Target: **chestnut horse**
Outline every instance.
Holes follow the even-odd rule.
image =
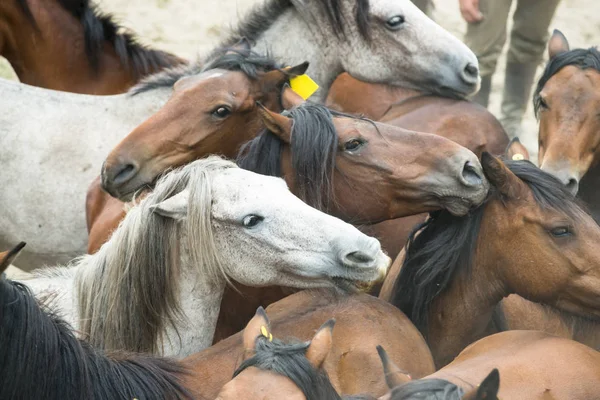
[[[492,186],[488,200],[474,212],[464,217],[455,217],[444,211],[433,214],[419,233],[409,241],[406,257],[396,279],[397,270],[392,269],[386,280],[396,280],[392,293],[383,290],[382,297],[388,299],[406,313],[423,333],[431,348],[438,367],[444,366],[469,344],[502,328],[492,316],[502,298],[514,293],[527,299],[594,320],[600,319],[600,252],[596,249],[600,237],[600,228],[591,217],[580,208],[568,190],[555,178],[526,161],[508,161],[504,163],[484,152],[481,163]]]
[[[165,52],[150,49],[138,43],[134,36],[116,24],[111,16],[102,13],[87,0],[4,0],[0,5],[0,55],[7,58],[21,82],[31,85],[51,89],[86,94],[106,95],[122,93],[138,82],[142,77],[185,62],[180,58]]]
[[[23,285],[2,278],[0,282],[0,318],[5,318],[13,322],[0,321],[0,340],[5,364],[1,371],[3,384],[0,388],[0,398],[55,398],[59,399],[104,398],[188,398],[191,392],[195,397],[213,399],[230,378],[244,355],[241,333],[184,360],[182,364],[154,357],[120,353],[115,356],[92,349],[86,342],[77,340],[68,325],[40,309],[37,302]],[[365,392],[385,393],[385,383],[377,368],[378,361],[374,349],[375,344],[382,343],[395,358],[403,361],[398,364],[416,378],[426,376],[434,371],[432,357],[421,335],[408,319],[398,310],[387,303],[367,295],[342,296],[332,291],[321,290],[301,292],[287,298],[269,308],[273,333],[281,337],[296,337],[308,339],[324,318],[335,316],[338,325],[334,332],[335,344],[324,365],[336,388],[345,393]],[[20,244],[15,250],[0,254],[0,274],[4,271],[24,244]],[[52,365],[52,374],[46,369]],[[74,385],[64,385],[67,380]]]
[[[302,390],[307,399],[323,400],[336,398],[337,393],[348,395],[367,393],[379,396],[387,391],[376,349],[379,340],[394,344],[394,349],[390,353],[400,361],[399,367],[416,378],[423,377],[426,370],[433,370],[433,363],[427,347],[416,329],[404,315],[392,306],[367,295],[354,296],[331,302],[320,298],[326,292],[300,292],[268,308],[270,318],[259,311],[242,333],[236,335],[237,357],[241,364],[230,361],[225,370],[217,363],[216,371],[211,370],[208,376],[220,375],[222,380],[218,399],[297,399],[291,395],[295,391]],[[224,353],[224,342],[233,342],[231,338],[203,352]],[[335,315],[335,328],[332,319],[315,332],[316,324]],[[288,336],[281,328],[293,324],[298,329]],[[201,391],[205,398],[215,398],[216,393]],[[291,338],[313,339],[309,342],[300,342]],[[199,357],[198,360],[207,363],[211,358]],[[288,339],[288,344],[278,339]],[[299,313],[295,308],[300,304]],[[299,388],[289,388],[298,384]],[[187,359],[192,361],[196,356]]]
[[[479,156],[483,150],[498,155],[503,153],[509,140],[506,133],[497,119],[486,109],[478,104],[454,98],[442,97],[427,93],[423,88],[416,90],[382,84],[362,82],[345,73],[337,78],[331,87],[326,103],[330,107],[337,110],[362,115],[375,120],[414,131],[434,133],[452,140],[469,149]],[[414,226],[425,220],[426,215],[416,215],[397,221],[387,221],[374,225],[360,226],[361,230],[380,239],[383,245],[391,256],[399,253]]]
[[[509,399],[544,400],[552,399],[585,400],[597,398],[600,381],[600,353],[588,347],[574,341],[549,335],[538,331],[510,331],[496,334],[482,339],[471,345],[459,354],[453,362],[431,375],[419,380],[409,381],[404,373],[399,372],[392,361],[382,351],[382,360],[388,381],[393,387],[388,400],[408,400],[418,393],[418,398],[455,400],[464,399],[475,399],[486,400]]]
[[[585,202],[596,221],[600,222],[600,140],[600,52],[595,48],[570,50],[567,40],[560,31],[555,30],[548,44],[549,60],[536,88],[534,96],[534,107],[539,120],[539,164],[542,169],[554,175],[575,194]]]

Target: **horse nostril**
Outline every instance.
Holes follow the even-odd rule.
[[[356,252],[352,252],[345,255],[344,260],[346,263],[359,264],[365,264],[374,262],[374,259],[366,254],[359,251],[354,251]]]
[[[483,182],[482,178],[478,172],[477,168],[470,161],[466,161],[462,173],[465,183],[469,184],[474,186],[481,185]]]
[[[132,164],[125,164],[123,167],[116,171],[116,172],[112,180],[114,184],[120,184],[124,183],[128,181],[136,174],[137,170],[137,168]]]
[[[468,63],[464,69],[465,74],[468,76],[475,78],[477,78],[479,74],[479,70],[477,66],[471,63]]]
[[[566,188],[574,195],[576,195],[578,191],[578,183],[577,179],[571,177],[566,185]]]

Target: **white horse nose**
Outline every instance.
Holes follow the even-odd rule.
[[[464,68],[461,73],[461,79],[466,83],[471,85],[475,85],[478,83],[479,79],[479,70],[478,66],[470,62],[464,67]]]

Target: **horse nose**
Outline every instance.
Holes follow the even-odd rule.
[[[113,196],[117,197],[117,189],[128,182],[135,177],[138,171],[138,167],[134,164],[130,162],[120,162],[107,167],[105,164],[102,170],[102,185],[103,189]]]
[[[375,265],[378,261],[378,257],[381,250],[381,246],[378,240],[364,235],[354,246],[347,248],[345,252],[341,252],[340,259],[343,265],[349,268],[369,268]]]
[[[572,168],[570,164],[566,163],[547,161],[547,160],[539,167],[544,171],[552,175],[560,181],[566,188],[570,192],[575,196],[578,192],[579,180],[574,172],[572,172]]]
[[[475,163],[471,160],[467,160],[464,164],[462,172],[463,183],[467,186],[481,186],[483,183],[483,172],[481,168],[479,163]]]
[[[578,192],[578,180],[572,177],[573,178],[570,178],[566,184],[567,189],[574,195],[576,195]]]
[[[479,79],[479,69],[477,65],[470,62],[468,63],[467,63],[462,72],[461,76],[462,80],[466,83],[475,85],[478,83]]]

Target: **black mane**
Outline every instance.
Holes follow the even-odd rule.
[[[593,47],[588,49],[575,49],[561,53],[550,59],[546,65],[544,72],[538,83],[534,93],[533,102],[535,115],[537,116],[541,103],[540,93],[549,79],[563,68],[570,65],[575,65],[582,69],[592,68],[600,72],[600,52],[597,48]]]
[[[391,400],[462,400],[464,393],[462,389],[451,382],[441,379],[422,379],[420,380],[413,380],[393,389],[391,393]]]
[[[234,48],[223,48],[214,53],[212,58],[205,64],[198,62],[193,63],[189,65],[172,68],[153,75],[144,80],[129,92],[133,95],[160,88],[170,88],[181,78],[187,76],[195,75],[208,70],[215,69],[223,69],[231,71],[241,71],[251,79],[254,80],[258,79],[260,73],[282,68],[283,66],[275,61],[268,55],[264,56],[250,50]]]
[[[62,7],[82,23],[84,34],[84,40],[86,53],[91,66],[96,72],[99,68],[100,58],[105,41],[112,44],[122,64],[126,69],[130,69],[136,79],[153,72],[180,64],[181,60],[177,57],[169,53],[157,50],[153,50],[139,43],[133,34],[117,24],[112,16],[101,12],[88,0],[57,0]],[[16,0],[29,20],[38,28],[29,6],[26,0]]]
[[[5,399],[129,399],[152,399],[156,398],[175,399],[193,398],[182,385],[181,380],[188,372],[176,361],[144,355],[120,353],[106,354],[94,349],[88,344],[75,338],[69,325],[57,317],[42,310],[25,285],[1,278],[0,283],[0,368],[0,398]]]
[[[277,19],[290,8],[295,7],[292,0],[268,0],[263,3],[258,5],[242,20],[237,28],[233,31],[232,35],[222,43],[222,47],[230,47],[243,38],[247,39],[251,42],[255,42]],[[321,8],[326,17],[330,27],[336,36],[341,38],[346,36],[346,29],[345,25],[347,22],[342,12],[342,2],[349,0],[307,0],[314,2],[317,6]],[[370,40],[370,26],[369,11],[370,7],[369,0],[356,0],[355,13],[355,19],[359,32],[366,40]]]
[[[479,236],[479,229],[486,208],[485,204],[492,199],[503,199],[495,189],[491,188],[486,202],[466,216],[460,217],[454,216],[445,210],[432,213],[429,220],[414,231],[408,241],[406,255],[400,274],[395,283],[391,302],[406,314],[426,336],[429,307],[435,298],[445,290],[458,274],[469,274]],[[504,161],[506,166],[531,189],[535,201],[543,208],[556,209],[573,218],[580,218],[584,211],[568,190],[553,176],[541,170],[528,161]],[[416,234],[420,229],[420,235]]]
[[[326,210],[333,198],[332,190],[332,181],[338,144],[338,136],[333,121],[333,116],[347,116],[329,109],[322,105],[307,102],[295,108],[284,113],[293,119],[291,139],[292,167],[294,171],[294,180],[298,190],[297,195],[308,204],[318,209]],[[283,141],[273,133],[265,129],[259,136],[242,146],[238,160],[238,165],[242,168],[265,175],[281,176],[281,155],[284,145]]]

